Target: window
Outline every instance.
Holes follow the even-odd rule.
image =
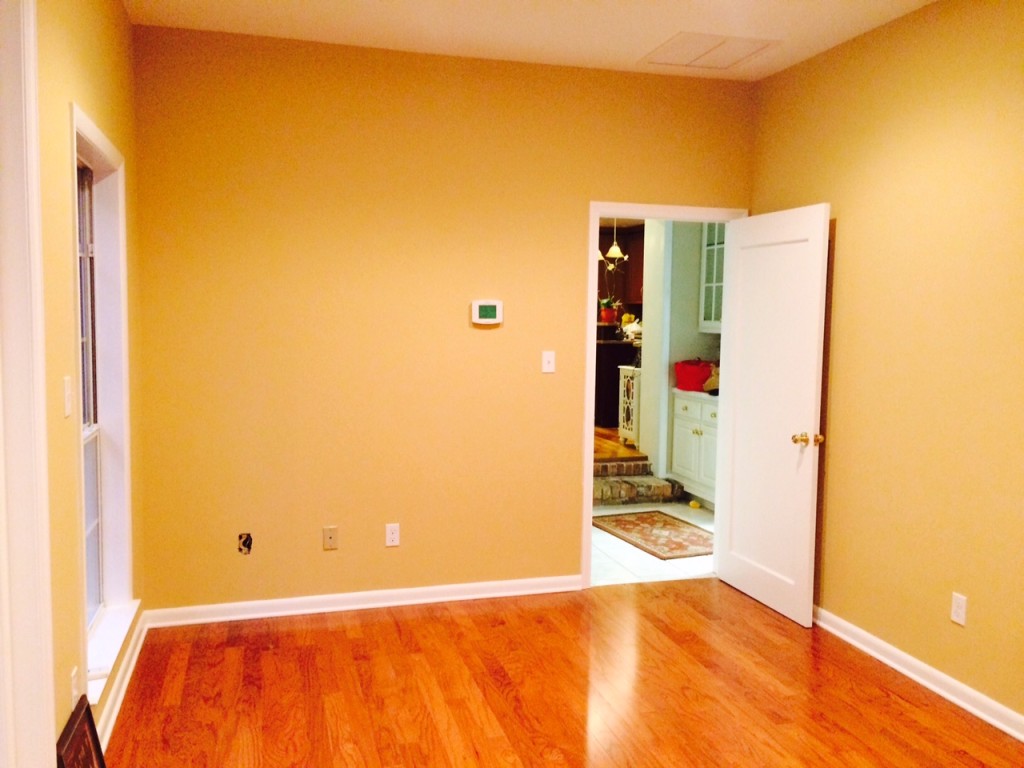
[[[78,248],[70,257],[78,260],[80,312],[75,321],[80,331],[80,385],[82,421],[82,507],[85,601],[81,622],[88,628],[86,668],[89,700],[97,703],[127,638],[139,606],[132,593],[131,556],[131,491],[128,368],[126,204],[124,159],[95,123],[76,106],[73,111],[77,163],[68,170],[78,177]],[[83,680],[73,682],[75,696],[84,690]]]
[[[96,322],[95,317],[95,285],[93,219],[93,173],[87,166],[78,166],[78,253],[81,320],[80,326],[81,344],[83,427],[94,426],[97,422],[96,352],[95,345]]]
[[[103,603],[101,482],[100,465],[100,429],[98,421],[96,334],[95,246],[93,234],[93,173],[87,166],[78,166],[78,254],[81,366],[82,437],[83,441],[85,558],[86,566],[86,622],[92,625]]]

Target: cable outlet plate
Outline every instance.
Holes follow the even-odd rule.
[[[326,526],[322,529],[323,545],[323,550],[334,550],[338,549],[338,531],[337,526]]]
[[[400,545],[400,527],[398,523],[390,523],[385,525],[385,547],[395,547]]]
[[[964,627],[966,623],[967,601],[967,597],[961,594],[954,592],[952,596],[951,614],[950,618],[954,622]]]

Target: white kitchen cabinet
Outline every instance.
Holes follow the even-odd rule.
[[[674,389],[672,415],[672,450],[669,476],[681,483],[686,491],[700,498],[713,503],[715,490],[718,410],[718,398],[702,392],[692,392]]]
[[[699,331],[709,333],[721,333],[722,304],[724,279],[724,246],[725,226],[724,222],[702,224],[701,266],[699,312]]]

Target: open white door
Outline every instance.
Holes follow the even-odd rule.
[[[818,205],[736,220],[726,224],[726,260],[722,329],[715,556],[718,577],[803,626],[812,625],[818,457],[829,220],[829,204]]]

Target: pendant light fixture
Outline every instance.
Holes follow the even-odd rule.
[[[614,271],[617,265],[621,261],[628,261],[628,255],[623,253],[617,242],[617,219],[613,219],[613,242],[607,253],[602,258],[605,262],[608,271]]]
[[[604,273],[604,296],[598,296],[599,314],[599,322],[607,324],[614,324],[617,319],[617,314],[622,303],[613,293],[615,280],[612,276],[622,262],[628,261],[628,255],[624,254],[617,242],[617,219],[613,219],[613,242],[607,253],[603,255],[598,251],[599,261],[605,266]]]

